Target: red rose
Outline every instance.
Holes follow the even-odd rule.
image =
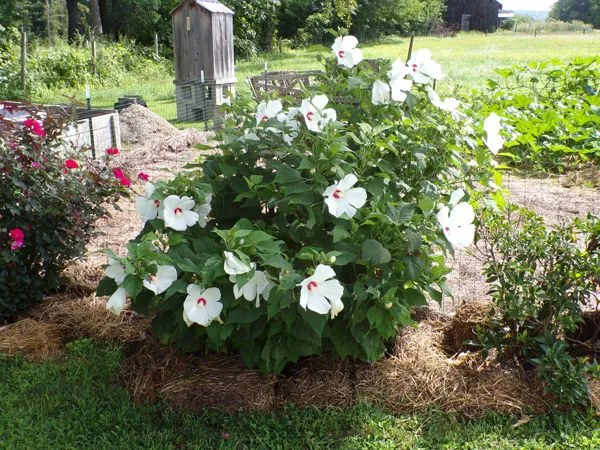
[[[122,169],[118,168],[114,168],[113,170],[113,174],[115,178],[120,179],[126,178],[126,176]]]
[[[143,172],[140,172],[138,175],[138,179],[145,181],[148,181],[150,177],[149,175]]]
[[[45,136],[46,134],[40,122],[32,118],[28,118],[23,122],[24,126],[35,134],[41,137]]]
[[[115,147],[111,147],[107,149],[106,152],[108,155],[112,155],[112,156],[120,154],[119,153],[119,149]]]
[[[65,161],[65,164],[68,169],[75,169],[79,167],[78,163],[74,160],[70,159]]]
[[[24,232],[19,228],[14,228],[10,230],[9,234],[10,238],[14,241],[24,240]]]
[[[129,187],[131,184],[131,180],[125,176],[121,178],[120,181],[123,186]]]

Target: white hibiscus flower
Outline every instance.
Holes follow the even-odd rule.
[[[114,279],[117,284],[121,284],[124,280],[126,276],[125,267],[119,261],[109,257],[109,265],[105,269],[105,275],[110,278]]]
[[[106,309],[114,314],[118,315],[124,310],[126,302],[126,292],[123,287],[119,287],[110,297],[106,304]]]
[[[341,180],[337,183],[327,188],[323,194],[330,213],[336,217],[351,218],[355,215],[357,210],[362,207],[366,202],[367,194],[364,188],[352,188],[358,180],[356,176],[352,174],[348,174]]]
[[[331,47],[337,59],[339,65],[342,65],[348,68],[352,68],[363,60],[362,50],[356,48],[358,41],[356,37],[352,36],[337,37]]]
[[[472,207],[469,203],[463,202],[455,205],[451,210],[446,206],[442,207],[438,213],[437,218],[448,241],[455,247],[462,248],[467,247],[473,243],[475,231],[475,225],[472,223],[476,217]]]
[[[219,289],[214,287],[203,290],[200,286],[192,284],[187,286],[187,296],[184,302],[183,309],[183,318],[188,327],[195,323],[205,327],[209,326],[212,321],[218,318],[223,308],[223,304],[220,303],[221,293]]]
[[[501,119],[497,114],[492,112],[484,121],[483,128],[486,133],[486,137],[483,141],[493,154],[496,155],[503,147],[505,142],[503,137],[499,134],[501,129]]]
[[[202,228],[206,227],[208,220],[208,216],[211,212],[211,208],[212,194],[205,194],[205,202],[202,204],[194,206],[196,207],[192,210],[198,214],[198,223]]]
[[[303,114],[307,128],[311,131],[320,133],[327,123],[336,120],[337,116],[336,111],[330,108],[326,109],[325,108],[329,100],[326,95],[321,94],[313,97],[309,100],[303,100],[299,111]]]
[[[177,231],[183,231],[198,222],[200,215],[192,210],[195,205],[195,201],[189,197],[186,196],[182,197],[175,195],[171,195],[164,199],[164,218],[165,226],[173,229]]]
[[[267,102],[262,102],[258,105],[256,115],[256,120],[257,126],[262,122],[266,122],[271,119],[277,116],[281,112],[283,108],[282,104],[280,100],[271,100]]]
[[[434,106],[440,109],[451,113],[456,111],[460,105],[460,101],[454,98],[449,97],[441,101],[439,94],[430,86],[427,86],[426,90],[430,101]]]
[[[373,84],[372,91],[372,104],[377,105],[387,104],[390,102],[391,92],[390,85],[386,82],[379,80],[375,80]]]
[[[253,278],[248,281],[240,288],[237,283],[234,285],[233,290],[235,298],[238,299],[242,296],[248,301],[255,301],[256,307],[260,307],[260,298],[261,294],[265,299],[268,299],[269,293],[274,285],[268,278],[265,272],[257,270]]]
[[[177,278],[177,273],[175,267],[166,265],[158,267],[156,274],[150,274],[148,278],[143,281],[143,286],[152,291],[157,295],[158,295],[167,290]]]
[[[406,100],[408,92],[411,90],[413,83],[412,79],[406,79],[406,77],[410,72],[407,66],[400,60],[398,60],[393,63],[391,70],[387,73],[390,79],[391,97],[393,101],[402,102]]]
[[[407,63],[411,75],[415,83],[424,84],[429,84],[433,78],[433,80],[439,80],[443,78],[442,70],[440,65],[432,59],[431,51],[427,49],[420,49],[415,51]]]
[[[136,200],[136,208],[137,212],[141,215],[144,221],[152,220],[158,217],[158,218],[163,219],[163,205],[161,200],[157,199],[150,199],[155,190],[155,186],[151,183],[146,183],[145,190],[145,196],[139,196]]]
[[[336,275],[333,269],[329,266],[320,264],[317,267],[313,275],[303,280],[298,286],[301,286],[300,305],[302,308],[310,310],[320,314],[325,314],[330,313],[332,320],[344,307],[341,297],[343,296],[343,287],[338,280],[333,279]]]
[[[224,251],[224,271],[229,275],[238,275],[247,273],[252,270],[252,266],[247,264],[242,261],[236,256],[232,252]]]

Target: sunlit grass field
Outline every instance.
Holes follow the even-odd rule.
[[[501,32],[487,35],[480,33],[462,33],[454,37],[416,37],[414,49],[429,48],[447,76],[440,86],[442,90],[453,90],[458,87],[484,87],[486,79],[493,76],[493,69],[521,63],[536,62],[552,59],[570,60],[576,57],[600,55],[600,31],[589,34],[544,34],[536,36],[509,32]],[[176,117],[175,98],[175,87],[171,76],[141,79],[132,74],[127,76],[120,86],[109,88],[99,87],[93,89],[93,106],[98,107],[111,107],[123,93],[142,95],[151,109],[167,120],[174,121]],[[244,61],[236,64],[237,90],[241,95],[250,93],[247,81],[248,76],[261,73],[267,60],[269,70],[308,70],[321,68],[316,55],[329,55],[330,50],[325,46],[314,46],[308,49],[292,50],[262,56],[250,61]],[[410,39],[394,37],[375,43],[360,44],[366,58],[406,58]],[[84,102],[84,93],[67,89],[60,91],[48,91],[35,100],[48,103],[65,103],[68,95]]]

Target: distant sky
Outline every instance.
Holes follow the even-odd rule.
[[[544,11],[549,11],[556,0],[498,0],[503,6],[503,10],[521,10]]]

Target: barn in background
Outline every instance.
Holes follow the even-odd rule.
[[[446,23],[463,31],[475,30],[487,32],[496,30],[499,25],[499,13],[503,5],[496,0],[447,0]]]

